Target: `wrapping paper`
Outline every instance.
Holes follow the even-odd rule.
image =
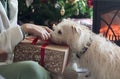
[[[69,56],[69,48],[68,46],[60,45],[56,45],[51,43],[39,41],[35,40],[35,38],[30,36],[28,37],[17,45],[15,48],[14,53],[14,62],[23,61],[29,60],[33,60],[37,62],[49,71],[51,72],[58,73],[63,73],[64,70],[66,66]]]

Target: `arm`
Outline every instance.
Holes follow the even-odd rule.
[[[46,27],[44,28],[37,25],[31,24],[23,24],[22,26],[18,26],[17,23],[17,10],[18,12],[17,5],[17,0],[9,0],[10,15],[10,19],[8,19],[5,11],[0,1],[0,49],[1,49],[6,52],[13,52],[14,47],[21,41],[23,40],[24,34],[23,32],[28,33],[35,35],[39,37],[43,40],[49,39],[50,36],[49,31],[50,33],[50,29]]]
[[[29,24],[24,24],[21,26],[13,27],[1,32],[0,35],[0,48],[6,52],[13,52],[13,50],[18,43],[23,40],[24,34],[25,33],[29,33],[42,39],[42,40],[46,40],[50,38],[50,33],[48,33],[52,31],[47,27],[44,27],[32,24],[27,23]]]
[[[42,40],[46,40],[50,38],[50,33],[52,30],[45,26],[40,26],[32,24],[26,23],[27,24],[23,24],[22,27],[22,28],[25,33],[29,33],[42,39]]]
[[[13,27],[3,31],[0,33],[0,49],[4,50],[6,52],[13,52],[14,47],[21,41],[22,41],[23,37],[23,35],[21,31],[21,29],[18,25],[17,27]]]

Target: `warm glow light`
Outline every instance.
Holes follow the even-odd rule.
[[[113,31],[114,31],[114,34],[113,34],[113,32],[111,31],[111,29],[108,30],[108,26],[102,26],[100,30],[100,33],[102,33],[103,34],[103,36],[107,37],[109,40],[119,40],[120,39],[120,25],[111,25],[110,27],[112,28]],[[106,33],[107,33],[107,36],[106,36]],[[115,39],[115,36],[116,36],[116,39]],[[107,32],[107,30],[109,31]],[[114,34],[116,34],[114,35]]]

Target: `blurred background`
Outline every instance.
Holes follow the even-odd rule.
[[[18,0],[19,2],[19,15],[18,13],[19,24],[29,22],[34,23],[40,25],[44,25],[51,26],[54,22],[55,24],[59,22],[63,19],[68,18],[74,18],[78,19],[83,18],[92,18],[93,16],[93,9],[92,0]]]

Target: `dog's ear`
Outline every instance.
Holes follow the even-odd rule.
[[[81,32],[80,28],[74,25],[72,27],[72,32],[75,33],[80,33]]]

